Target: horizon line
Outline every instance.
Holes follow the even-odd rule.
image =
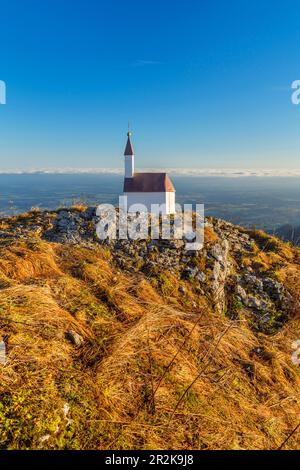
[[[294,177],[300,176],[300,169],[244,169],[230,168],[226,169],[206,168],[154,168],[141,168],[141,172],[158,172],[162,171],[174,176],[182,176],[207,177],[211,176],[228,177]],[[34,168],[16,168],[0,169],[0,175],[43,174],[87,174],[118,175],[122,176],[124,173],[124,168],[82,167],[72,167]]]

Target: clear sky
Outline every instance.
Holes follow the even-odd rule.
[[[258,168],[300,168],[300,106],[291,104],[291,82],[300,78],[300,5],[299,0],[96,0],[0,0],[0,78],[7,84],[7,105],[0,105],[0,168],[35,167],[121,167],[128,122],[131,122],[137,167]]]

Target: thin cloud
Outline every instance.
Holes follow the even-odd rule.
[[[196,176],[233,177],[249,177],[253,176],[260,177],[300,177],[300,169],[214,169],[180,168],[164,168],[160,169],[144,168],[140,171],[150,172],[165,171],[171,175],[182,176]],[[124,175],[124,168],[96,168],[92,167],[88,168],[73,168],[67,167],[65,168],[42,168],[20,169],[0,169],[0,174],[91,174],[105,174]]]
[[[132,64],[133,67],[140,67],[156,65],[160,65],[161,63],[160,61],[154,60],[148,60],[141,59],[134,61]]]

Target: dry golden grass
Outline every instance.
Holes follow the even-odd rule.
[[[204,229],[204,236],[205,244],[209,245],[216,241],[218,238],[217,234],[215,232],[212,227],[206,226]]]
[[[54,276],[58,276],[62,274],[56,263],[56,257],[52,247],[48,244],[39,240],[30,242],[25,247],[23,242],[17,243],[2,251],[0,261],[0,272],[11,279],[25,282],[31,279],[46,278]]]
[[[2,249],[0,261],[0,333],[7,341],[8,363],[0,368],[0,448],[19,449],[150,449],[276,449],[300,420],[300,369],[291,362],[291,343],[300,337],[299,312],[297,305],[288,322],[276,335],[268,336],[253,333],[242,315],[238,321],[232,321],[214,312],[206,298],[195,291],[190,283],[178,280],[169,273],[161,273],[156,282],[147,280],[142,274],[127,275],[115,267],[107,250],[97,250],[33,241],[19,242]],[[281,266],[279,274],[296,299],[300,298],[300,270],[297,264]],[[72,329],[84,338],[84,345],[78,349],[67,340],[66,333]],[[300,436],[296,433],[287,443],[286,448],[299,448]],[[179,285],[185,285],[186,295],[179,294]]]
[[[74,203],[71,207],[71,209],[75,210],[79,212],[84,212],[87,208],[87,206],[83,204],[79,203],[75,204]]]
[[[252,252],[242,257],[242,265],[246,267],[251,267],[263,273],[272,272],[279,270],[287,264],[296,261],[299,256],[299,249],[291,246],[288,244],[273,236],[267,234],[260,230],[249,230],[247,231],[255,241],[252,245]]]

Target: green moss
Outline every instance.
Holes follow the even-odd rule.
[[[177,291],[177,286],[169,275],[165,273],[160,273],[158,276],[158,284],[164,296],[168,296],[174,294],[175,291]]]
[[[249,324],[252,329],[258,332],[263,333],[269,335],[275,334],[282,326],[285,320],[285,315],[282,311],[274,309],[272,311],[271,308],[268,312],[264,311],[258,312],[252,315],[249,319]]]

